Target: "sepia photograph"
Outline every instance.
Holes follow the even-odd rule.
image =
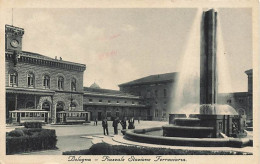
[[[192,162],[189,155],[206,159],[222,157],[238,157],[252,163],[256,162],[259,127],[256,120],[255,101],[255,80],[258,74],[258,52],[255,54],[254,23],[256,19],[253,7],[241,6],[235,7],[213,6],[177,7],[80,7],[9,7],[5,8],[1,24],[2,47],[4,51],[3,61],[3,95],[1,116],[3,124],[2,131],[3,135],[2,142],[4,146],[2,154],[6,157],[2,163],[13,163],[12,158],[19,163],[32,163],[27,159],[45,158],[46,162],[68,163],[139,162],[166,163],[171,162],[182,163]],[[58,157],[63,161],[57,162]]]

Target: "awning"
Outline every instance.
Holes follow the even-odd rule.
[[[45,90],[41,89],[27,88],[10,87],[6,87],[6,93],[22,94],[38,95],[46,95],[50,96],[55,94],[55,91]]]

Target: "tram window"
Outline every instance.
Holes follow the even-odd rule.
[[[43,114],[42,112],[41,117],[44,117],[44,113]]]
[[[29,117],[29,113],[26,113],[26,117]]]
[[[16,113],[11,113],[13,114],[12,117],[16,117]]]
[[[37,113],[33,113],[33,117],[37,117]]]
[[[77,117],[80,117],[79,113],[77,113]]]
[[[33,113],[30,113],[30,117],[33,117]]]
[[[25,117],[25,113],[21,113],[21,117]]]

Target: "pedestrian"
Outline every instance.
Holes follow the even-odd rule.
[[[134,118],[133,117],[129,119],[128,124],[129,122],[128,129],[135,129],[134,122]]]
[[[95,125],[97,126],[98,121],[96,117],[95,120]]]
[[[140,117],[138,117],[138,124],[140,124]]]
[[[114,134],[117,135],[118,133],[118,125],[119,121],[118,123],[118,118],[116,118],[113,120]]]
[[[108,128],[108,123],[106,118],[105,117],[102,121],[102,125],[104,133],[105,136],[106,134],[109,135]]]
[[[120,122],[121,125],[123,130],[125,130],[127,125],[126,120],[126,118],[123,118]]]

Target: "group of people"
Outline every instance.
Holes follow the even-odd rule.
[[[124,118],[121,120],[118,119],[120,118],[116,118],[115,120],[114,118],[112,125],[114,128],[114,133],[115,135],[118,134],[118,124],[120,123],[122,127],[122,130],[125,130],[127,126],[127,123],[126,118]],[[104,135],[109,135],[108,128],[108,123],[107,118],[104,118],[102,121],[102,125],[104,133]],[[134,119],[133,117],[129,119],[128,122],[128,129],[135,129],[134,123]]]

